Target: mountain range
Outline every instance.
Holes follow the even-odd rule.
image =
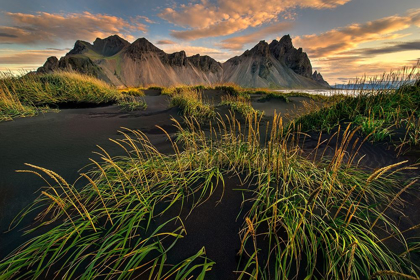
[[[155,46],[145,38],[140,38],[131,43],[116,35],[103,39],[97,38],[92,44],[80,40],[76,41],[73,49],[64,56],[59,59],[53,56],[48,58],[44,65],[37,70],[38,73],[47,73],[59,70],[71,70],[94,76],[116,86],[145,86],[150,85],[169,86],[185,84],[190,85],[228,83],[234,83],[243,87],[296,88],[329,88],[330,86],[317,71],[313,72],[311,63],[307,55],[301,48],[297,49],[293,46],[291,37],[287,35],[283,36],[280,41],[274,40],[269,44],[261,40],[256,46],[240,55],[221,63],[208,56],[199,54],[188,57],[184,51],[168,54]]]

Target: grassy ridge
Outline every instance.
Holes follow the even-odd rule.
[[[0,116],[3,120],[19,116],[26,116],[35,115],[41,107],[63,103],[89,103],[93,104],[112,103],[117,101],[121,98],[121,94],[116,90],[104,82],[92,77],[72,72],[58,72],[50,74],[39,74],[41,75],[30,74],[20,77],[16,77],[6,73],[3,73],[0,78],[0,107],[1,111]]]

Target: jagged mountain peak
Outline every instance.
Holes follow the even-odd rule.
[[[68,52],[67,55],[71,55],[82,54],[89,50],[88,49],[92,47],[93,46],[89,43],[85,41],[79,40],[77,40],[74,45],[73,49]]]
[[[248,55],[261,55],[264,57],[268,57],[270,54],[269,47],[268,43],[263,40],[256,45],[248,52]]]
[[[315,70],[312,76],[312,78],[316,81],[321,84],[329,87],[330,85],[326,82],[321,74],[321,73],[316,70]]]
[[[133,42],[130,46],[131,49],[141,52],[163,52],[163,51],[155,46],[149,41],[146,38],[142,37],[144,38],[140,38]]]
[[[94,46],[101,42],[109,42],[116,41],[129,43],[124,39],[120,37],[121,36],[114,34],[116,35],[112,35],[105,38],[96,38],[94,42],[93,43]]]
[[[151,54],[153,53],[158,55],[159,56],[165,56],[166,54],[164,51],[158,48],[145,38],[139,38],[126,48],[125,49],[124,53],[126,54],[133,59],[143,58],[146,55]]]
[[[201,69],[206,72],[210,72],[215,73],[222,69],[222,65],[214,59],[209,56],[205,55],[203,56],[201,55],[197,54],[192,56],[187,58],[187,59],[191,64],[200,69]]]
[[[292,41],[292,39],[290,35],[288,34],[286,35],[285,35],[280,39],[279,44],[287,49],[290,49],[294,48]]]
[[[39,72],[49,72],[61,69],[72,69],[79,72],[91,74],[115,85],[134,86],[156,84],[167,86],[179,84],[206,84],[232,82],[245,87],[305,87],[312,88],[328,86],[318,72],[312,73],[312,66],[306,53],[301,49],[294,49],[290,35],[283,36],[279,41],[274,40],[269,44],[265,41],[261,41],[251,49],[246,51],[242,55],[231,58],[222,64],[208,56],[195,55],[188,57],[184,51],[168,54],[154,45],[145,38],[139,38],[131,44],[116,34],[104,39],[98,38],[91,44],[80,40],[76,41],[74,48],[64,57],[59,60],[53,58],[49,59],[45,65],[39,69]],[[112,55],[113,59],[104,59]]]
[[[105,56],[110,56],[114,55],[130,44],[130,43],[119,36],[117,35],[113,35],[104,39],[98,38],[97,37],[93,44],[93,48],[96,52],[101,54]]]
[[[279,41],[275,40],[272,41],[269,46],[270,51],[278,60],[282,57],[288,52],[295,50],[290,35],[284,35]]]

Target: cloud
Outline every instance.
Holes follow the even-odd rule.
[[[361,24],[352,24],[345,27],[331,30],[324,33],[318,34],[307,35],[295,38],[294,41],[297,45],[301,46],[313,57],[324,57],[337,54],[354,49],[360,44],[363,43],[381,40],[387,40],[400,38],[406,36],[395,32],[407,29],[414,25],[420,24],[420,9],[416,10],[410,10],[406,16],[402,16],[396,15]]]
[[[193,40],[201,38],[223,36],[232,34],[250,27],[256,27],[266,23],[276,22],[281,15],[285,18],[289,18],[293,13],[290,11],[299,7],[302,8],[323,9],[332,8],[345,4],[352,0],[262,0],[258,1],[252,0],[218,0],[216,4],[207,0],[202,0],[197,4],[181,5],[179,9],[173,8],[165,8],[158,16],[173,24],[186,28],[192,28],[189,30],[176,30],[172,31],[171,35],[179,39],[188,40]]]
[[[156,44],[165,45],[169,45],[176,44],[176,43],[170,40],[160,40],[156,42]]]
[[[43,65],[47,58],[51,56],[55,56],[60,57],[64,55],[68,50],[60,50],[46,49],[44,50],[36,50],[14,51],[5,51],[4,53],[0,52],[0,65],[9,65],[13,64],[18,65],[18,68],[21,68],[20,65],[32,65],[33,69],[42,65]]]
[[[17,38],[17,36],[12,34],[2,33],[0,33],[0,37],[15,38]]]
[[[352,59],[346,59],[340,60],[336,59],[332,60],[328,59],[322,61],[316,64],[313,68],[321,72],[324,77],[331,85],[338,83],[354,82],[357,78],[361,78],[365,76],[372,77],[380,77],[384,74],[388,74],[391,70],[396,71],[406,67],[410,68],[416,65],[417,61],[408,61],[404,60],[390,64],[389,62],[374,62],[367,60],[354,58]]]
[[[70,48],[62,48],[64,49],[56,48],[46,48],[46,50],[61,51],[69,51],[72,49]]]
[[[420,49],[420,41],[410,41],[412,42],[407,42],[395,43],[385,47],[377,48],[363,48],[347,52],[345,53],[349,54],[353,54],[360,55],[367,57],[368,56],[373,56],[383,54],[393,53],[398,52],[416,50],[414,51],[419,51]]]
[[[138,16],[135,18],[139,20],[141,19],[148,23],[152,24],[156,23],[149,18],[145,16]]]
[[[73,41],[77,39],[92,41],[98,37],[106,37],[115,34],[117,34],[130,40],[135,39],[130,34],[136,31],[147,32],[147,26],[132,18],[129,22],[119,17],[102,14],[92,14],[88,12],[63,14],[54,14],[43,12],[39,12],[35,14],[15,13],[6,12],[5,14],[9,21],[13,22],[12,26],[0,26],[0,34],[7,34],[7,36],[2,36],[2,43],[30,44],[59,42],[63,40]]]
[[[233,37],[228,39],[222,40],[220,44],[221,48],[231,50],[239,50],[243,49],[244,44],[251,43],[255,43],[265,38],[270,35],[275,34],[281,33],[292,28],[293,24],[290,22],[282,22],[273,24],[264,28],[262,28],[256,31],[246,35]]]

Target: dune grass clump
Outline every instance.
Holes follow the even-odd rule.
[[[189,85],[180,85],[182,86],[163,87],[161,90],[161,94],[165,95],[172,96],[186,92],[193,91],[202,93],[205,90],[212,89],[211,87],[202,85],[191,86]]]
[[[241,97],[246,99],[250,99],[250,94],[248,91],[241,87],[235,84],[227,84],[223,85],[218,85],[213,88],[216,90],[224,91],[227,94],[236,97]]]
[[[273,100],[278,100],[283,101],[287,103],[289,102],[289,99],[284,94],[276,92],[265,92],[262,97],[257,100],[260,102],[264,102],[269,101],[275,99]]]
[[[88,183],[83,189],[79,190],[52,171],[31,165],[32,170],[19,172],[30,172],[38,175],[48,184],[33,207],[46,207],[37,217],[38,226],[28,231],[35,231],[39,227],[45,226],[60,221],[51,230],[32,239],[0,263],[0,278],[9,279],[15,277],[37,278],[43,276],[50,277],[90,279],[101,277],[109,279],[130,279],[134,276],[141,274],[149,275],[149,279],[163,279],[171,277],[175,279],[188,279],[193,271],[196,278],[201,280],[214,263],[206,258],[204,248],[189,258],[174,265],[167,265],[167,254],[186,232],[180,217],[172,217],[158,224],[152,220],[167,211],[175,202],[184,200],[188,196],[202,193],[203,200],[208,189],[213,187],[212,178],[219,176],[217,172],[209,173],[208,166],[200,165],[192,167],[187,158],[181,157],[166,156],[158,152],[150,143],[145,135],[136,131],[120,131],[126,138],[115,142],[127,152],[127,156],[113,159],[102,149],[102,164],[92,160],[97,169],[81,176]],[[166,206],[158,210],[158,203]],[[202,184],[192,184],[203,180]],[[32,207],[23,214],[30,213]],[[28,272],[18,273],[28,268]],[[178,220],[178,226],[172,226]],[[133,134],[131,138],[127,133]]]
[[[85,103],[94,104],[115,103],[121,98],[122,94],[104,82],[89,76],[73,72],[57,72],[49,74],[28,74],[20,77],[12,75],[11,73],[0,73],[0,120],[9,120],[16,117],[33,116],[41,112],[49,111],[48,105],[53,105],[67,103]]]
[[[343,122],[352,122],[356,125],[361,125],[364,135],[370,135],[371,141],[381,141],[391,135],[402,126],[415,127],[415,123],[419,117],[418,110],[420,107],[420,88],[417,83],[412,81],[420,80],[417,66],[398,75],[393,74],[385,75],[379,80],[375,80],[369,83],[363,80],[359,80],[359,84],[357,88],[357,93],[352,96],[343,97],[339,99],[331,105],[309,113],[297,119],[296,123],[301,125],[303,130],[324,130],[329,132]],[[394,85],[384,88],[374,89],[378,87],[386,84]],[[363,88],[369,85],[370,90]]]
[[[47,184],[38,200],[23,215],[38,207],[45,209],[37,216],[38,225],[30,231],[46,225],[54,225],[51,230],[32,239],[0,262],[0,277],[9,278],[21,276],[32,278],[44,276],[89,279],[102,276],[108,279],[129,279],[143,273],[151,279],[186,279],[193,278],[202,279],[215,264],[206,258],[204,248],[188,259],[172,266],[166,263],[167,255],[173,250],[183,250],[175,243],[188,229],[184,227],[181,217],[165,217],[164,213],[176,204],[191,203],[191,212],[207,201],[217,188],[233,187],[225,184],[227,177],[236,176],[242,183],[241,190],[251,195],[243,204],[251,204],[250,210],[246,212],[238,238],[241,245],[238,253],[240,260],[236,272],[239,279],[290,279],[294,277],[328,279],[367,279],[376,275],[390,279],[394,275],[417,276],[410,259],[410,248],[395,222],[388,217],[386,210],[397,209],[402,205],[401,194],[409,188],[417,186],[417,180],[403,182],[394,175],[405,169],[416,169],[404,162],[382,167],[371,173],[359,168],[354,164],[358,149],[350,155],[347,151],[356,132],[348,126],[332,137],[338,137],[334,156],[317,160],[316,153],[325,154],[317,148],[310,155],[304,153],[299,140],[303,137],[302,133],[293,128],[285,129],[282,118],[275,114],[269,130],[260,131],[262,117],[253,111],[245,116],[243,125],[232,113],[228,116],[216,116],[211,125],[210,134],[205,132],[196,117],[185,118],[183,124],[173,120],[178,130],[177,142],[164,129],[173,148],[173,154],[161,154],[142,132],[130,130],[122,131],[123,139],[113,141],[125,151],[127,155],[112,158],[103,149],[101,153],[102,163],[94,161],[95,170],[81,175],[86,181],[86,187],[77,189],[52,171],[31,165],[30,172],[42,177]],[[405,252],[399,255],[387,248],[386,239],[399,243]],[[162,215],[166,222],[155,224],[154,219]],[[179,221],[178,226],[170,228],[175,220]]]
[[[56,72],[49,74],[31,74],[20,77],[14,77],[10,76],[2,79],[2,86],[6,87],[11,92],[17,96],[22,103],[38,105],[65,103],[71,102],[78,103],[90,103],[97,104],[115,102],[121,97],[120,93],[106,83],[93,77],[73,72]]]
[[[161,91],[165,88],[160,86],[155,86],[153,85],[146,88],[150,90],[156,90]]]
[[[37,115],[38,111],[36,107],[31,105],[25,105],[18,99],[16,95],[12,94],[8,89],[4,87],[0,87],[0,121],[6,121],[14,119],[12,118],[31,116]]]
[[[133,96],[131,95],[130,95],[122,97],[118,102],[118,105],[123,111],[130,112],[134,111],[143,110],[147,109],[147,105],[145,101],[140,97]]]
[[[385,120],[381,119],[377,120],[374,116],[369,116],[367,117],[359,115],[355,117],[354,121],[355,125],[359,125],[361,127],[361,131],[364,135],[368,135],[371,140],[375,142],[379,141],[383,141],[388,138],[389,140],[391,135],[390,128],[388,128],[384,127],[385,123]]]
[[[214,117],[215,115],[214,107],[212,105],[208,104],[203,101],[201,93],[197,91],[191,90],[182,90],[182,91],[173,96],[171,100],[171,106],[178,107],[182,112],[184,116],[192,117],[196,119],[201,123]]]
[[[250,114],[254,114],[261,115],[264,113],[262,112],[254,109],[251,104],[249,100],[244,98],[240,96],[233,96],[227,95],[229,96],[223,96],[220,105],[224,105],[228,107],[231,111],[236,112],[240,114],[245,117],[249,115]]]
[[[134,88],[130,87],[128,88],[121,89],[118,91],[124,95],[135,96],[143,96],[145,95],[144,90],[143,88]]]

